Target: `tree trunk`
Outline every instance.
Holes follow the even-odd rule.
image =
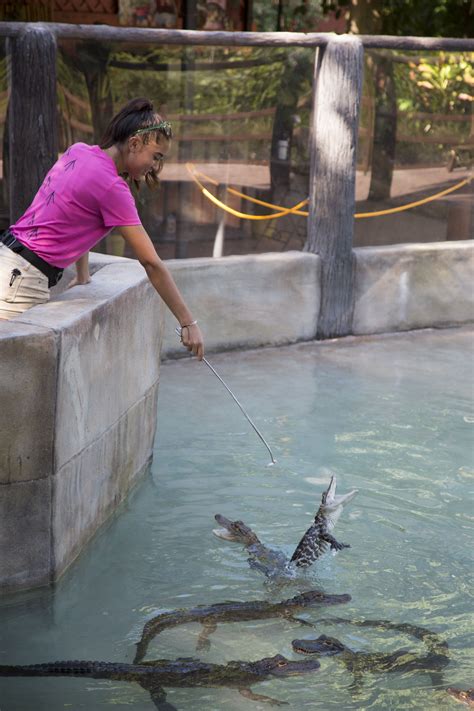
[[[9,40],[7,46],[10,74],[9,141],[10,222],[16,221],[28,207],[33,199],[46,174],[58,157],[57,101],[56,92],[56,41],[54,35],[43,25],[27,25],[25,31],[15,39]]]
[[[307,50],[294,49],[286,62],[279,89],[272,134],[270,166],[270,173],[272,189],[280,187],[289,187],[290,182],[291,150],[294,122],[294,117],[296,113],[302,87],[306,81],[310,81],[312,68]]]
[[[371,179],[369,191],[369,200],[383,200],[390,197],[391,186],[395,154],[397,114],[395,87],[392,61],[388,58],[378,56],[371,59],[371,64],[370,68],[373,73],[374,83],[375,108],[373,145],[371,152]],[[351,0],[349,11],[349,28],[352,33],[366,35],[376,35],[383,32],[383,8],[386,3],[382,0]]]
[[[88,91],[91,110],[94,142],[99,143],[114,113],[112,92],[108,70],[108,64],[110,56],[110,46],[101,43],[87,42],[80,45],[77,51],[82,71],[84,75]]]
[[[331,40],[316,63],[314,102],[310,143],[311,159],[309,194],[310,198],[307,241],[304,249],[318,254],[321,259],[321,302],[317,338],[329,338],[351,334],[353,309],[353,258],[352,245],[354,225],[356,152],[363,65],[363,48],[361,42],[353,36],[339,36]]]
[[[387,200],[390,196],[395,157],[397,120],[397,113],[396,94],[392,60],[386,57],[376,56],[374,60],[375,98],[375,110],[373,144],[371,168],[371,177],[368,200]]]

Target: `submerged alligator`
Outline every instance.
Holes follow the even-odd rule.
[[[350,547],[350,544],[339,543],[331,534],[344,508],[356,495],[359,491],[353,490],[344,495],[336,496],[336,477],[332,476],[327,490],[323,493],[321,504],[316,514],[312,524],[307,530],[297,546],[290,560],[281,552],[270,548],[261,543],[256,534],[245,524],[241,521],[232,521],[219,514],[214,515],[216,520],[222,528],[213,530],[214,535],[228,541],[242,543],[249,554],[249,566],[263,572],[267,577],[291,575],[292,567],[303,568],[310,566],[328,550],[339,550]]]
[[[198,639],[197,649],[206,649],[210,647],[209,637],[215,630],[218,623],[244,621],[280,617],[298,622],[302,624],[311,624],[294,616],[294,613],[311,606],[342,604],[351,601],[351,596],[347,594],[339,594],[329,595],[313,589],[277,603],[262,601],[238,602],[226,602],[207,605],[201,605],[188,609],[179,609],[159,614],[148,621],[144,626],[141,639],[138,643],[134,663],[139,663],[145,657],[149,643],[155,636],[166,629],[190,622],[199,622],[204,627]]]
[[[446,689],[448,694],[456,700],[463,704],[472,708],[474,708],[474,688],[466,690],[462,690],[454,687],[450,687]]]
[[[383,620],[374,620],[352,621],[336,618],[323,620],[324,622],[341,623],[347,623],[360,626],[396,630],[412,636],[422,641],[428,649],[427,655],[419,655],[404,649],[395,651],[391,653],[354,651],[334,637],[322,635],[315,639],[297,639],[292,641],[292,647],[295,652],[308,655],[329,656],[339,655],[347,670],[353,674],[354,680],[352,686],[352,690],[358,689],[362,681],[363,674],[369,672],[374,673],[426,671],[432,676],[433,685],[439,685],[442,681],[439,675],[449,662],[448,645],[434,633],[424,628],[407,623],[394,623]]]
[[[287,677],[316,671],[320,665],[316,659],[290,661],[280,654],[253,662],[232,661],[224,665],[213,664],[190,658],[183,658],[175,660],[159,660],[146,662],[140,665],[97,661],[60,661],[43,664],[0,666],[0,676],[77,676],[98,679],[108,679],[120,681],[136,682],[149,692],[152,700],[159,711],[176,711],[176,707],[166,701],[166,693],[163,687],[219,687],[223,686],[238,689],[239,693],[249,699],[279,705],[284,703],[264,695],[252,693],[250,686],[271,677]]]

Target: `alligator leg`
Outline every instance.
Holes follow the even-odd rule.
[[[310,626],[313,628],[317,626],[301,618],[293,616],[290,612],[287,614],[283,615],[284,619],[290,621],[299,623],[303,625]]]
[[[202,624],[203,629],[199,635],[196,646],[196,650],[209,650],[211,646],[210,640],[208,639],[211,634],[217,629],[217,624],[213,621],[207,621]]]
[[[348,548],[352,547],[348,544],[343,543],[339,543],[330,533],[327,532],[320,535],[320,538],[330,544],[331,550],[341,550],[344,548]]]
[[[177,708],[166,700],[166,691],[158,684],[150,680],[144,680],[139,682],[142,687],[149,692],[152,701],[158,711],[178,711]]]
[[[260,701],[271,705],[276,706],[288,705],[287,702],[280,701],[271,697],[265,695],[259,694],[254,693],[250,688],[239,688],[239,693],[246,698],[255,701]]]

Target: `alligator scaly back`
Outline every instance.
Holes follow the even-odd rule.
[[[328,489],[323,493],[321,504],[317,512],[313,523],[307,530],[294,551],[291,560],[297,567],[308,567],[324,554],[328,550],[340,550],[351,546],[348,544],[340,543],[329,533],[335,526],[344,508],[356,495],[359,491],[353,490],[344,495],[336,496],[336,477],[332,476]]]

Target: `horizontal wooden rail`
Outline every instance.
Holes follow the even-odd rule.
[[[223,114],[171,114],[167,116],[168,119],[174,121],[199,122],[204,122],[210,120],[218,120],[222,121],[233,120],[239,120],[251,118],[270,117],[274,115],[275,111],[275,107],[270,107],[270,108],[252,111]]]
[[[100,25],[78,25],[59,23],[30,23],[37,28],[41,25],[53,32],[57,38],[93,40],[142,44],[220,46],[246,46],[279,47],[301,46],[314,47],[325,46],[334,35],[330,33],[252,32],[232,32],[185,30],[171,30],[147,28],[116,27]],[[358,38],[366,48],[377,48],[430,51],[474,51],[474,39],[466,38],[410,37],[402,37],[383,35],[359,35]],[[0,37],[15,37],[24,31],[29,23],[9,22],[0,22]]]
[[[214,61],[204,62],[199,61],[188,63],[184,71],[181,61],[167,62],[154,62],[151,60],[147,62],[129,61],[114,59],[109,62],[109,67],[131,70],[175,72],[231,70],[239,71],[243,69],[265,66],[269,66],[276,63],[281,62],[281,57],[267,60],[260,59],[227,61],[218,62]]]

